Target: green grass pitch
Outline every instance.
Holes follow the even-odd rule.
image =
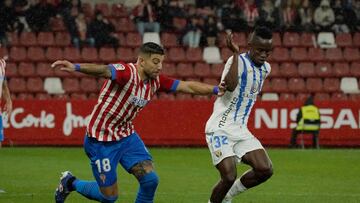
[[[339,203],[351,203],[360,202],[360,149],[332,149],[310,150],[269,149],[268,151],[274,165],[274,176],[265,183],[249,190],[235,198],[233,203],[308,203],[312,202]],[[47,203],[54,202],[54,191],[58,183],[60,172],[66,170],[71,170],[78,178],[93,180],[88,160],[82,148],[1,148],[0,153],[0,189],[6,192],[0,192],[0,203]],[[218,179],[218,173],[211,164],[210,157],[207,148],[149,148],[155,161],[155,166],[160,178],[160,182],[155,199],[155,203],[207,203],[212,186]],[[119,165],[118,169],[119,197],[118,203],[129,203],[134,202],[137,188],[137,182],[133,176],[128,174]],[[75,192],[68,197],[68,203],[91,202]],[[247,166],[241,165],[238,169],[239,175],[246,170]]]

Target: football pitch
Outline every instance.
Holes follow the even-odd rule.
[[[235,198],[233,203],[305,203],[314,202],[339,203],[351,203],[360,202],[360,149],[331,149],[311,150],[269,149],[268,151],[274,165],[274,174],[272,178],[263,184],[249,190]],[[1,148],[0,153],[0,203],[47,203],[54,202],[54,190],[58,184],[60,172],[66,170],[70,170],[81,179],[93,180],[88,160],[82,148]],[[154,159],[156,170],[160,177],[160,182],[155,199],[155,203],[207,203],[213,185],[218,179],[218,173],[211,164],[210,157],[207,148],[149,148]],[[119,165],[118,169],[119,197],[117,202],[122,203],[133,203],[137,189],[137,181],[133,176],[128,174]],[[75,192],[68,197],[66,202],[73,203],[91,202]],[[241,164],[237,174],[241,174],[248,168]]]

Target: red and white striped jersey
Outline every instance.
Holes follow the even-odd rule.
[[[3,83],[6,77],[5,76],[5,71],[6,63],[4,59],[0,59],[0,102],[1,104],[2,89]]]
[[[91,116],[87,129],[87,136],[95,138],[99,141],[117,141],[134,133],[134,128],[132,121],[136,116],[138,112],[144,108],[154,94],[158,91],[172,92],[176,90],[179,81],[160,75],[155,79],[150,79],[146,81],[141,80],[135,65],[131,63],[125,63],[120,62],[116,64],[110,64],[108,68],[111,68],[112,78],[105,82],[101,90],[98,101],[93,110]]]

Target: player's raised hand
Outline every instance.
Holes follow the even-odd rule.
[[[1,68],[5,68],[6,64],[6,61],[5,60],[7,59],[3,58],[1,59],[0,60],[0,66]]]
[[[233,39],[233,35],[231,31],[226,31],[227,35],[226,38],[226,42],[227,46],[231,51],[235,53],[239,53],[240,51],[240,50],[239,46],[235,43],[234,43]]]
[[[66,60],[58,60],[54,62],[51,66],[51,67],[56,68],[60,68],[60,70],[69,72],[73,72],[76,71],[75,66],[74,64]]]

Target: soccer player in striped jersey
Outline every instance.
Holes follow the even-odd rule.
[[[69,193],[75,190],[89,199],[95,200],[100,202],[111,203],[115,202],[118,197],[117,175],[116,173],[117,165],[120,163],[124,169],[136,177],[140,185],[136,199],[136,203],[152,203],[158,183],[158,177],[154,170],[152,158],[138,134],[135,132],[132,121],[136,116],[139,111],[143,109],[157,91],[169,92],[180,92],[201,95],[206,95],[215,94],[221,96],[224,92],[224,88],[193,81],[182,81],[173,79],[160,74],[164,57],[164,51],[162,47],[154,43],[150,42],[143,44],[140,48],[140,52],[136,64],[119,62],[115,64],[106,65],[84,64],[74,64],[67,61],[57,61],[52,64],[53,67],[70,72],[78,71],[90,75],[108,78],[101,90],[97,103],[93,109],[89,123],[87,127],[84,144],[84,148],[87,155],[90,160],[92,171],[96,181],[84,181],[76,178],[68,171],[64,172],[61,178],[60,183],[55,193],[56,203],[64,202]]]
[[[3,88],[0,88],[0,96],[5,102],[4,109],[7,113],[7,114],[9,117],[12,110],[12,103],[10,95],[10,92],[8,88],[7,81],[5,75],[6,62],[4,59],[0,59],[0,86]],[[2,113],[0,110],[0,148],[2,147],[2,143],[4,140],[3,122],[2,119]]]
[[[238,194],[265,181],[272,176],[273,171],[271,161],[265,150],[259,141],[247,128],[247,123],[253,106],[260,91],[265,79],[269,74],[271,69],[269,64],[266,60],[272,50],[272,33],[267,27],[257,27],[251,35],[248,44],[249,48],[248,52],[239,54],[239,47],[232,40],[231,33],[227,37],[227,45],[233,52],[233,56],[230,57],[225,65],[221,81],[225,83],[227,91],[222,97],[218,97],[215,102],[212,115],[207,122],[205,131],[207,144],[211,154],[213,164],[220,173],[220,180],[214,187],[209,202],[213,203],[230,202],[233,197]],[[245,172],[238,180],[236,165],[240,161],[253,167]]]

